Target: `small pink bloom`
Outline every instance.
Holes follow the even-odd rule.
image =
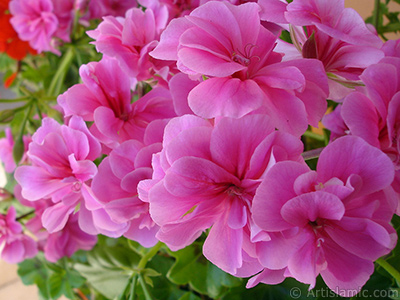
[[[267,268],[267,272],[282,270],[285,276],[289,276],[314,288],[316,277],[320,274],[328,286],[333,290],[346,291],[347,295],[364,285],[374,270],[373,261],[390,252],[396,244],[397,238],[396,233],[390,224],[395,208],[392,196],[387,193],[394,176],[393,166],[390,160],[384,153],[357,137],[342,137],[327,146],[320,155],[316,171],[311,171],[306,165],[295,162],[278,162],[268,172],[259,187],[254,198],[252,210],[254,222],[271,236],[269,241],[262,241],[257,244],[257,253],[261,264]],[[254,279],[256,283],[267,279],[262,276]]]
[[[285,54],[284,60],[298,59],[300,57],[317,59],[322,62],[328,75],[330,91],[329,98],[338,101],[351,91],[345,84],[355,86],[359,84],[359,76],[365,68],[383,58],[383,53],[380,49],[383,43],[375,33],[371,32],[357,12],[350,8],[344,8],[344,1],[304,0],[295,0],[290,4],[277,0],[260,0],[259,3],[263,9],[261,17],[264,20],[282,23],[290,31],[293,45],[279,40],[276,51]],[[285,25],[290,23],[290,29]],[[274,9],[269,9],[271,4]],[[304,32],[302,25],[306,28]]]
[[[88,234],[82,231],[79,225],[78,218],[78,214],[72,214],[69,218],[64,228],[60,231],[49,234],[47,238],[46,243],[44,247],[44,253],[47,260],[51,262],[55,262],[63,257],[69,257],[73,255],[76,251],[80,250],[84,250],[88,251],[92,249],[97,242],[97,236]]]
[[[91,0],[89,3],[89,9],[90,17],[99,19],[106,16],[124,16],[127,10],[137,6],[136,0],[94,0],[96,1]]]
[[[90,129],[94,136],[108,148],[114,148],[124,141],[132,139],[143,141],[145,130],[148,124],[154,120],[159,119],[170,118],[176,116],[169,91],[161,87],[157,87],[133,103],[131,103],[133,95],[130,89],[130,82],[128,77],[121,69],[115,59],[108,58],[98,62],[94,62],[84,65],[80,69],[80,73],[84,84],[78,84],[70,88],[69,90],[59,97],[58,102],[63,108],[66,116],[78,115],[87,121],[95,121]]]
[[[97,50],[107,56],[117,58],[122,68],[130,77],[135,78],[139,81],[147,81],[151,79],[154,81],[161,80],[167,80],[169,73],[169,63],[152,58],[148,54],[157,44],[161,30],[166,26],[167,17],[166,13],[157,15],[153,11],[152,9],[148,8],[144,12],[138,8],[133,8],[127,11],[125,18],[116,18],[111,16],[105,17],[96,30],[88,31],[88,35],[94,39]],[[155,73],[158,77],[154,78]]]
[[[0,215],[0,247],[3,247],[1,253],[1,258],[5,261],[9,263],[18,263],[28,258],[32,258],[36,255],[38,251],[36,243],[31,237],[29,237],[23,233],[21,224],[16,221],[16,212],[15,207],[11,206],[8,211],[6,216]]]
[[[61,230],[65,225],[70,214],[74,213],[76,206],[80,203],[80,226],[86,232],[92,234],[102,233],[113,236],[119,236],[123,228],[111,221],[101,205],[93,195],[90,186],[90,181],[97,172],[97,167],[93,162],[100,154],[101,147],[98,141],[91,135],[84,122],[80,117],[74,116],[70,119],[69,125],[61,125],[52,119],[48,118],[43,119],[42,125],[32,137],[33,141],[29,146],[28,156],[33,165],[28,166],[19,166],[15,172],[15,178],[22,188],[22,196],[28,200],[33,201],[44,199],[51,199],[53,204],[44,211],[42,217],[43,226],[51,233]]]
[[[159,152],[161,149],[161,141],[157,143],[153,143],[147,146],[136,140],[130,140],[124,142],[112,151],[109,156],[104,159],[99,166],[99,170],[93,180],[92,187],[94,193],[102,204],[103,203],[105,209],[112,219],[114,221],[121,224],[127,224],[127,230],[124,234],[125,237],[138,242],[145,247],[153,247],[158,241],[155,236],[159,228],[150,217],[149,210],[149,203],[141,201],[138,197],[137,186],[140,181],[146,179],[150,179],[152,174],[151,161],[152,154]]]
[[[302,145],[298,139],[286,133],[277,132],[268,117],[264,115],[249,115],[240,119],[226,118],[219,119],[214,126],[204,119],[189,114],[171,120],[165,128],[162,151],[153,156],[153,180],[142,180],[138,186],[139,198],[150,203],[150,215],[160,227],[157,237],[173,250],[180,249],[192,243],[205,230],[212,227],[204,244],[203,253],[208,259],[222,269],[238,276],[249,276],[259,271],[260,266],[254,256],[255,251],[252,241],[267,238],[263,236],[257,236],[257,227],[253,224],[250,214],[254,192],[268,169],[278,161],[287,159],[301,162]]]
[[[59,54],[59,51],[52,46],[52,40],[56,32],[59,25],[59,21],[54,13],[53,1],[49,0],[12,0],[9,5],[10,12],[13,16],[10,21],[16,31],[21,39],[29,42],[31,46],[39,52],[50,51]]]
[[[366,69],[360,77],[365,85],[365,89],[361,89],[357,92],[352,93],[346,97],[341,110],[341,115],[346,125],[349,129],[349,134],[361,137],[370,144],[381,149],[392,160],[395,170],[395,179],[392,186],[397,193],[399,204],[397,213],[400,214],[400,109],[400,87],[398,70],[400,69],[400,58],[394,57],[386,57],[379,63],[371,66]]]
[[[212,118],[220,116],[240,117],[252,112],[269,114],[276,127],[296,135],[301,135],[306,129],[308,124],[316,124],[316,119],[321,119],[325,110],[328,87],[321,63],[315,60],[281,63],[281,55],[273,51],[277,37],[260,24],[259,7],[255,2],[235,6],[226,2],[211,1],[194,10],[190,15],[171,21],[161,36],[160,44],[150,53],[155,58],[167,60],[175,60],[181,72],[194,76],[202,75],[209,78],[194,87],[188,94],[188,105],[195,114],[205,118]]]

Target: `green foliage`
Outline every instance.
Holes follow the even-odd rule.
[[[240,285],[242,280],[239,278],[234,277],[224,272],[205,259],[201,251],[201,245],[197,243],[193,243],[193,244],[183,249],[176,252],[169,252],[177,260],[167,274],[168,279],[172,282],[178,285],[184,285],[188,284],[193,290],[201,294],[207,295],[211,298],[219,298],[225,294],[228,290],[230,288]]]
[[[77,271],[71,268],[65,258],[56,264],[53,264],[46,261],[42,254],[37,256],[36,258],[30,259],[24,261],[18,265],[18,274],[25,285],[30,285],[34,284],[38,287],[40,296],[44,299],[58,299],[63,295],[70,299],[76,299],[76,297],[73,288],[80,288],[86,281]]]

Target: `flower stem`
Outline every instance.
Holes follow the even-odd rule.
[[[320,154],[324,148],[324,147],[320,148],[319,148],[311,150],[306,151],[302,153],[302,156],[306,161],[309,160],[316,158],[318,158]]]
[[[153,299],[147,286],[142,275],[139,275],[139,281],[144,293],[145,299],[148,300],[153,300]]]
[[[67,72],[71,64],[74,57],[74,52],[75,52],[73,47],[70,47],[65,54],[61,61],[60,65],[51,82],[48,91],[48,96],[56,96],[60,94],[63,82]]]
[[[163,243],[159,242],[158,242],[154,247],[150,249],[150,251],[143,256],[139,262],[138,266],[138,270],[143,270],[148,262],[149,261],[150,261],[152,257],[156,255],[160,248],[162,247]]]
[[[397,270],[385,260],[382,257],[377,260],[376,259],[376,264],[377,263],[384,269],[396,280],[398,285],[400,286],[400,272]]]
[[[375,0],[375,2],[373,14],[373,24],[378,33],[379,33],[379,29],[380,11],[380,0]]]

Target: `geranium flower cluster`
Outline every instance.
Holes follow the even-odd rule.
[[[109,15],[123,16],[129,8],[137,6],[137,2],[133,0],[115,1],[117,0],[98,0],[94,1],[68,0],[64,1],[50,0],[39,0],[35,1],[27,0],[10,0],[8,5],[9,11],[12,16],[9,21],[21,40],[29,42],[29,45],[38,52],[50,51],[56,54],[61,54],[57,47],[60,42],[69,42],[73,25],[74,18],[82,16],[81,22],[86,23],[91,19],[98,19],[104,16]]]
[[[65,125],[46,117],[29,144],[24,165],[17,167],[15,177],[18,183],[16,194],[36,209],[36,215],[28,227],[39,236],[45,227],[47,233],[37,241],[51,262],[80,249],[90,249],[95,243],[97,233],[112,237],[123,236],[151,248],[160,240],[173,251],[185,248],[205,233],[203,255],[221,269],[237,277],[251,277],[246,286],[252,287],[259,283],[278,284],[289,276],[314,288],[319,273],[331,289],[352,292],[365,284],[374,270],[374,261],[391,251],[397,243],[397,235],[390,222],[395,213],[400,214],[400,60],[397,42],[383,43],[354,10],[344,8],[344,1],[294,0],[289,4],[281,0],[237,1],[180,1],[141,1],[145,9],[123,5],[117,9],[108,2],[114,9],[89,35],[103,58],[98,62],[91,62],[80,67],[81,83],[75,85],[57,98],[64,115]],[[33,1],[11,0],[10,7],[18,33],[39,51],[55,51],[51,41],[56,36],[65,40],[72,18],[57,13],[72,10],[59,8],[50,0]],[[316,170],[312,170],[305,162],[301,137],[310,125],[316,127],[323,118],[326,127],[332,131],[332,142],[320,153]],[[328,98],[340,103],[332,114],[325,116]],[[282,29],[290,31],[293,45],[278,39]],[[31,245],[25,242],[25,258],[34,255]],[[92,11],[89,4],[88,15],[106,14]],[[64,2],[76,9],[76,3]],[[5,152],[1,159],[10,160]]]

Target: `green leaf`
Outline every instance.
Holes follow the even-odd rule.
[[[92,286],[99,292],[108,298],[113,299],[118,296],[120,292],[125,288],[130,277],[130,275],[120,269],[116,268],[113,269],[100,266],[101,265],[94,266],[90,266],[82,264],[76,264],[75,269],[83,275]]]
[[[212,298],[220,298],[229,288],[237,286],[241,284],[241,279],[232,276],[224,272],[204,258],[201,252],[201,245],[195,243],[177,252],[171,252],[171,255],[176,258],[176,262],[169,271],[167,275],[168,279],[174,283],[180,285],[189,284],[192,289],[202,294],[205,294]]]
[[[63,282],[65,282],[65,271],[64,274],[60,273],[53,273],[49,276],[48,281],[49,294],[52,299],[57,299],[61,296],[63,287]]]
[[[29,259],[24,261],[18,265],[18,274],[25,285],[30,285],[34,284],[38,286],[40,296],[45,299],[49,299],[50,297],[48,289],[47,281],[48,275],[48,271],[45,266],[37,257],[33,259]]]
[[[75,269],[99,292],[108,298],[113,299],[119,296],[125,289],[132,275],[135,271],[140,258],[138,254],[130,250],[130,248],[119,245],[108,247],[105,245],[100,245],[87,254],[88,264],[83,264],[79,263],[75,265]]]
[[[201,298],[200,298],[196,295],[191,292],[188,292],[186,293],[181,297],[177,300],[201,300]]]

